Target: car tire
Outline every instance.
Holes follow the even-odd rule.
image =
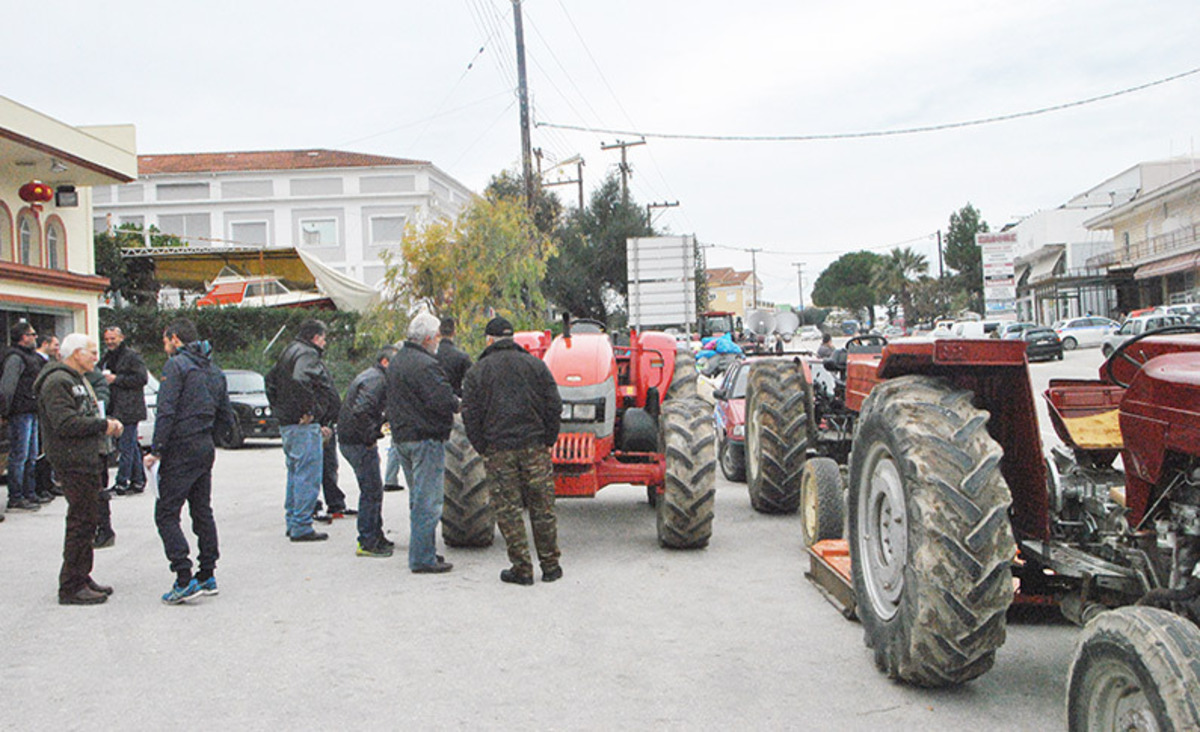
[[[1103,357],[1106,358],[1110,357],[1113,351],[1114,350],[1110,344],[1105,343],[1102,347],[1101,350]]]
[[[1075,338],[1069,336],[1062,339],[1062,346],[1064,350],[1074,350],[1078,347],[1078,343]]]

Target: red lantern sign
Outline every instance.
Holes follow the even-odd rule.
[[[32,181],[22,186],[19,190],[19,195],[22,200],[28,203],[34,204],[47,202],[53,198],[54,193],[52,187],[38,181]]]

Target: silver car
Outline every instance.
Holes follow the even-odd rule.
[[[1101,346],[1102,354],[1107,358],[1126,341],[1145,332],[1173,325],[1182,325],[1187,323],[1187,319],[1177,315],[1157,313],[1149,315],[1138,316],[1127,319],[1122,325],[1119,330],[1104,337]]]
[[[1086,316],[1057,321],[1051,328],[1058,334],[1064,350],[1073,350],[1078,347],[1092,347],[1101,345],[1104,337],[1117,330],[1120,324],[1107,318],[1092,316]]]

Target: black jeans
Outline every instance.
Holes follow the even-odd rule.
[[[344,492],[340,490],[338,483],[338,444],[336,428],[329,440],[323,444],[323,457],[322,488],[327,511],[333,513],[346,508],[346,500]]]
[[[69,597],[86,586],[93,564],[93,543],[96,533],[101,490],[107,477],[101,478],[101,472],[97,469],[90,471],[64,471],[60,476],[67,503],[66,523],[62,566],[59,578],[59,597]]]
[[[215,451],[211,434],[203,434],[190,437],[164,450],[158,474],[159,496],[155,506],[155,520],[171,570],[181,579],[190,578],[192,564],[189,558],[189,545],[180,525],[181,507],[187,503],[199,550],[198,562],[201,572],[212,573],[219,557],[217,530],[211,506],[211,480]]]

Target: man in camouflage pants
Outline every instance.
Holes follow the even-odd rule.
[[[534,584],[533,570],[521,508],[529,509],[535,546],[545,583],[563,577],[557,540],[551,455],[560,427],[561,401],[554,378],[545,364],[512,340],[513,328],[507,320],[497,316],[486,325],[488,346],[464,377],[462,411],[467,437],[484,461],[491,483],[491,500],[500,530],[506,541],[511,568],[501,571],[501,581],[526,586]]]

